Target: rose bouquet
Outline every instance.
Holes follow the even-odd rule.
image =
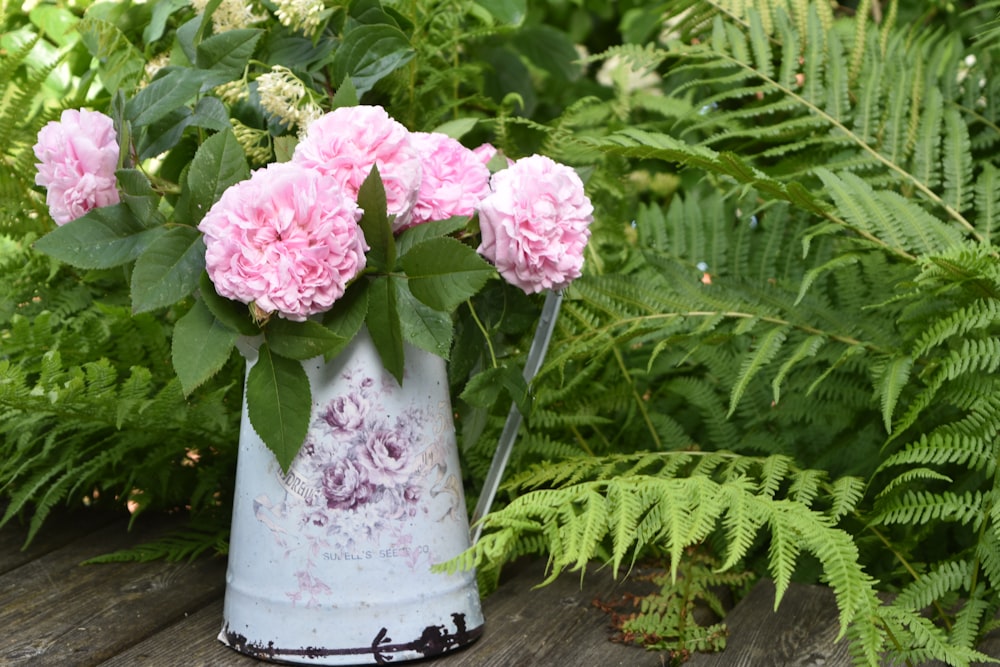
[[[540,154],[508,161],[487,144],[472,149],[441,132],[411,132],[380,107],[359,105],[348,82],[335,100],[353,102],[313,116],[294,143],[286,143],[285,159],[250,170],[245,149],[228,123],[207,122],[206,137],[171,184],[156,174],[156,139],[150,136],[142,92],[130,101],[116,97],[109,116],[97,111],[69,110],[41,130],[34,150],[38,161],[37,183],[47,189],[47,200],[56,228],[37,242],[37,249],[86,270],[128,266],[133,312],[151,311],[193,298],[193,305],[176,321],[172,343],[172,362],[185,392],[191,392],[220,370],[243,337],[259,337],[259,359],[247,376],[246,397],[251,424],[286,469],[306,438],[312,400],[309,383],[300,361],[315,357],[333,358],[366,326],[385,368],[402,383],[404,342],[447,358],[453,343],[453,313],[497,274],[527,294],[561,289],[580,274],[593,210],[575,171]]]

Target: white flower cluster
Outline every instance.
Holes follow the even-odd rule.
[[[246,28],[257,22],[264,20],[266,16],[254,14],[252,4],[243,0],[223,0],[212,14],[211,18],[214,31],[220,33],[232,30]],[[204,13],[209,0],[191,0],[191,4],[198,13]]]
[[[262,108],[288,126],[297,126],[301,131],[324,112],[313,102],[305,85],[285,66],[274,66],[270,71],[257,77],[257,90]]]
[[[312,36],[320,25],[321,14],[324,9],[324,0],[278,0],[276,14],[282,25],[301,31],[307,36]]]

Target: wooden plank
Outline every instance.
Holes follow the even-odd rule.
[[[219,598],[201,609],[184,617],[172,626],[100,664],[100,667],[253,667],[263,663],[230,649],[216,639],[222,625],[223,601]]]
[[[468,647],[418,664],[439,667],[535,667],[545,665],[599,665],[603,667],[661,667],[664,663],[659,655],[634,647],[612,643],[608,616],[592,605],[594,597],[606,598],[622,590],[606,572],[590,571],[581,589],[579,577],[568,574],[547,587],[534,589],[544,578],[544,562],[517,563],[500,588],[483,602],[486,622],[484,636]],[[125,667],[148,665],[160,667],[246,667],[258,663],[224,646],[216,640],[222,617],[222,602],[216,602],[104,663],[100,667]]]
[[[64,546],[94,531],[115,521],[121,522],[123,516],[105,511],[94,511],[84,509],[71,513],[65,511],[47,519],[30,544],[25,546],[28,530],[27,525],[18,524],[15,519],[0,530],[0,574],[5,573],[48,553]]]
[[[0,665],[89,665],[107,659],[220,597],[224,591],[224,559],[200,559],[192,563],[120,563],[80,566],[82,560],[135,544],[168,525],[150,519],[134,534],[127,533],[123,523],[116,523],[29,562],[0,576],[0,626],[5,630],[0,646]]]
[[[694,654],[684,667],[759,667],[763,665],[822,665],[826,667],[847,667],[851,664],[848,641],[833,642],[839,631],[838,612],[832,591],[822,585],[792,585],[783,597],[777,611],[774,611],[775,588],[771,580],[762,580],[751,591],[725,618],[729,631],[726,650],[715,654]]]

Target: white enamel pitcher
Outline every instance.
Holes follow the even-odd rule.
[[[432,656],[464,646],[481,636],[484,621],[474,572],[431,573],[432,564],[448,561],[471,546],[445,363],[440,357],[407,345],[403,386],[385,371],[367,331],[363,331],[329,364],[320,357],[303,363],[312,387],[313,404],[309,432],[302,449],[285,474],[250,424],[244,402],[221,641],[237,651],[265,660],[320,665],[382,664]],[[256,362],[256,349],[243,347],[248,369]]]

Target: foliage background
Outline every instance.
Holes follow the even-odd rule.
[[[532,388],[531,409],[515,450],[503,509],[489,516],[482,541],[465,560],[486,574],[521,553],[548,552],[553,576],[597,557],[622,574],[635,559],[654,556],[667,565],[663,604],[638,634],[674,638],[658,647],[675,653],[720,648],[717,629],[676,631],[689,599],[669,598],[676,576],[700,583],[690,595],[709,595],[714,567],[775,577],[780,594],[792,580],[823,581],[833,587],[858,664],[877,664],[883,650],[905,665],[936,658],[958,666],[982,658],[973,650],[1000,607],[1000,510],[997,463],[1000,278],[992,237],[1000,216],[996,147],[1000,139],[997,2],[742,0],[644,2],[438,0],[329,3],[326,26],[314,42],[269,20],[244,73],[249,81],[273,62],[296,62],[295,72],[328,102],[342,73],[354,74],[364,103],[378,103],[414,130],[461,126],[468,146],[489,140],[513,157],[540,151],[579,168],[597,209],[585,276],[569,290],[548,362]],[[138,86],[147,61],[176,50],[174,38],[194,13],[185,3],[4,6],[0,202],[0,490],[9,500],[3,522],[22,516],[38,527],[55,504],[124,504],[140,510],[188,510],[203,530],[161,552],[175,557],[196,551],[226,529],[243,369],[236,358],[216,381],[185,398],[176,385],[164,341],[183,308],[130,316],[122,272],[78,272],[31,251],[31,243],[51,226],[30,176],[34,133],[62,107],[109,104],[108,78]],[[463,311],[450,364],[470,502],[476,497],[511,398],[499,382],[465,381],[491,364],[476,328]],[[541,304],[488,290],[474,304],[504,367],[486,378],[517,370]],[[265,132],[267,150],[280,150],[290,130],[268,119],[254,95],[229,109],[242,123]],[[175,123],[178,142],[161,164],[162,173],[178,173],[209,129]],[[380,36],[374,61],[350,55],[366,30]]]

